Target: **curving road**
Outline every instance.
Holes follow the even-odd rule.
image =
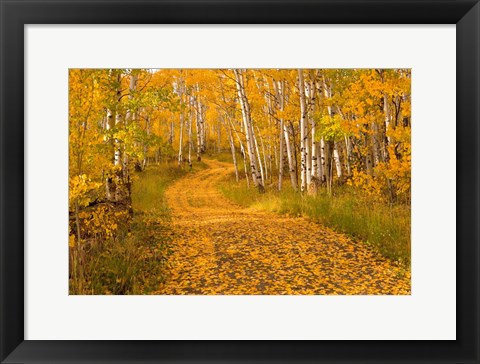
[[[172,211],[175,238],[172,245],[171,270],[168,281],[157,294],[263,294],[267,295],[290,294],[364,294],[400,295],[410,294],[410,279],[399,267],[377,254],[361,243],[354,242],[347,237],[304,218],[297,218],[240,207],[227,200],[219,191],[218,184],[234,171],[232,164],[209,160],[204,160],[209,168],[176,181],[166,192],[167,201]]]

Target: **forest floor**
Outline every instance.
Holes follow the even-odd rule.
[[[294,217],[238,206],[224,197],[219,189],[219,184],[233,172],[233,164],[212,160],[204,160],[208,168],[188,175],[174,182],[164,193],[171,211],[174,237],[171,243],[170,270],[169,276],[157,294],[263,294],[268,295],[291,294],[354,294],[409,295],[411,290],[410,275],[393,262],[383,257],[366,245],[303,217]]]

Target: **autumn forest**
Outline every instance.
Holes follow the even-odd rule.
[[[411,124],[411,69],[70,69],[69,74],[69,294],[76,295],[172,294],[177,295],[409,295],[411,291],[410,256]]]

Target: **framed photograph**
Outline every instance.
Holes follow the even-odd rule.
[[[1,339],[0,362],[280,362],[479,362],[478,266],[480,15],[479,1],[349,1],[252,2],[84,1],[2,1],[1,78]]]

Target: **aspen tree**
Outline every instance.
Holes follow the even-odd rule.
[[[182,73],[182,69],[180,72],[180,76],[178,80],[177,89],[177,94],[179,98],[180,104],[180,128],[179,137],[178,160],[178,166],[182,166],[181,165],[183,161],[183,139],[184,117],[184,101],[183,97],[184,93],[184,81]]]
[[[305,191],[311,183],[311,175],[308,169],[309,163],[308,159],[309,159],[308,151],[309,147],[308,142],[307,114],[307,110],[305,92],[305,85],[303,73],[303,69],[298,69],[298,82],[300,98],[300,141],[301,163],[301,192]]]
[[[192,133],[192,129],[193,109],[193,104],[194,100],[192,95],[189,98],[189,109],[188,130],[188,164],[191,169],[192,167],[192,158],[191,158],[193,146]]]
[[[329,149],[333,149],[333,158],[338,178],[341,178],[343,174],[340,157],[338,150],[337,142],[335,140],[333,143],[333,148],[329,148]],[[329,100],[331,100],[332,96],[332,92],[330,87],[327,83],[325,77],[323,78],[324,86],[325,98]],[[329,117],[332,121],[333,117],[333,110],[332,106],[328,103],[327,108]]]
[[[311,135],[311,158],[312,162],[311,171],[312,176],[316,178],[319,176],[318,171],[317,149],[317,144],[315,138],[316,131],[316,127],[314,118],[316,99],[315,74],[313,70],[310,72],[309,95],[309,115]]]
[[[283,151],[284,143],[284,120],[283,116],[284,108],[284,99],[283,95],[284,81],[277,81],[273,80],[274,86],[276,90],[277,98],[278,102],[277,104],[279,108],[280,112],[279,131],[279,153],[278,164],[279,162],[278,169],[279,173],[278,188],[279,192],[282,188],[283,176],[284,164],[283,166],[284,160],[284,149]]]
[[[249,187],[249,179],[248,175],[246,154],[244,146],[242,140],[237,131],[231,119],[229,119],[231,128],[232,128],[239,142],[241,155],[243,160],[245,176],[247,184],[248,189]]]
[[[118,138],[110,136],[109,140],[113,150],[113,175],[108,176],[106,180],[106,199],[113,201],[118,200],[120,195],[119,190],[120,180],[119,176],[121,172],[121,149]],[[107,130],[111,131],[116,130],[119,128],[122,121],[120,110],[121,90],[121,82],[122,70],[110,70],[110,76],[111,84],[114,85],[114,90],[113,103],[107,110]]]
[[[250,169],[254,186],[258,188],[262,193],[264,190],[263,180],[255,154],[255,149],[257,144],[254,137],[249,104],[245,92],[244,76],[245,70],[238,69],[234,69],[234,73],[236,78],[236,85],[238,94],[238,98],[241,108],[244,124],[247,147],[250,163]]]

